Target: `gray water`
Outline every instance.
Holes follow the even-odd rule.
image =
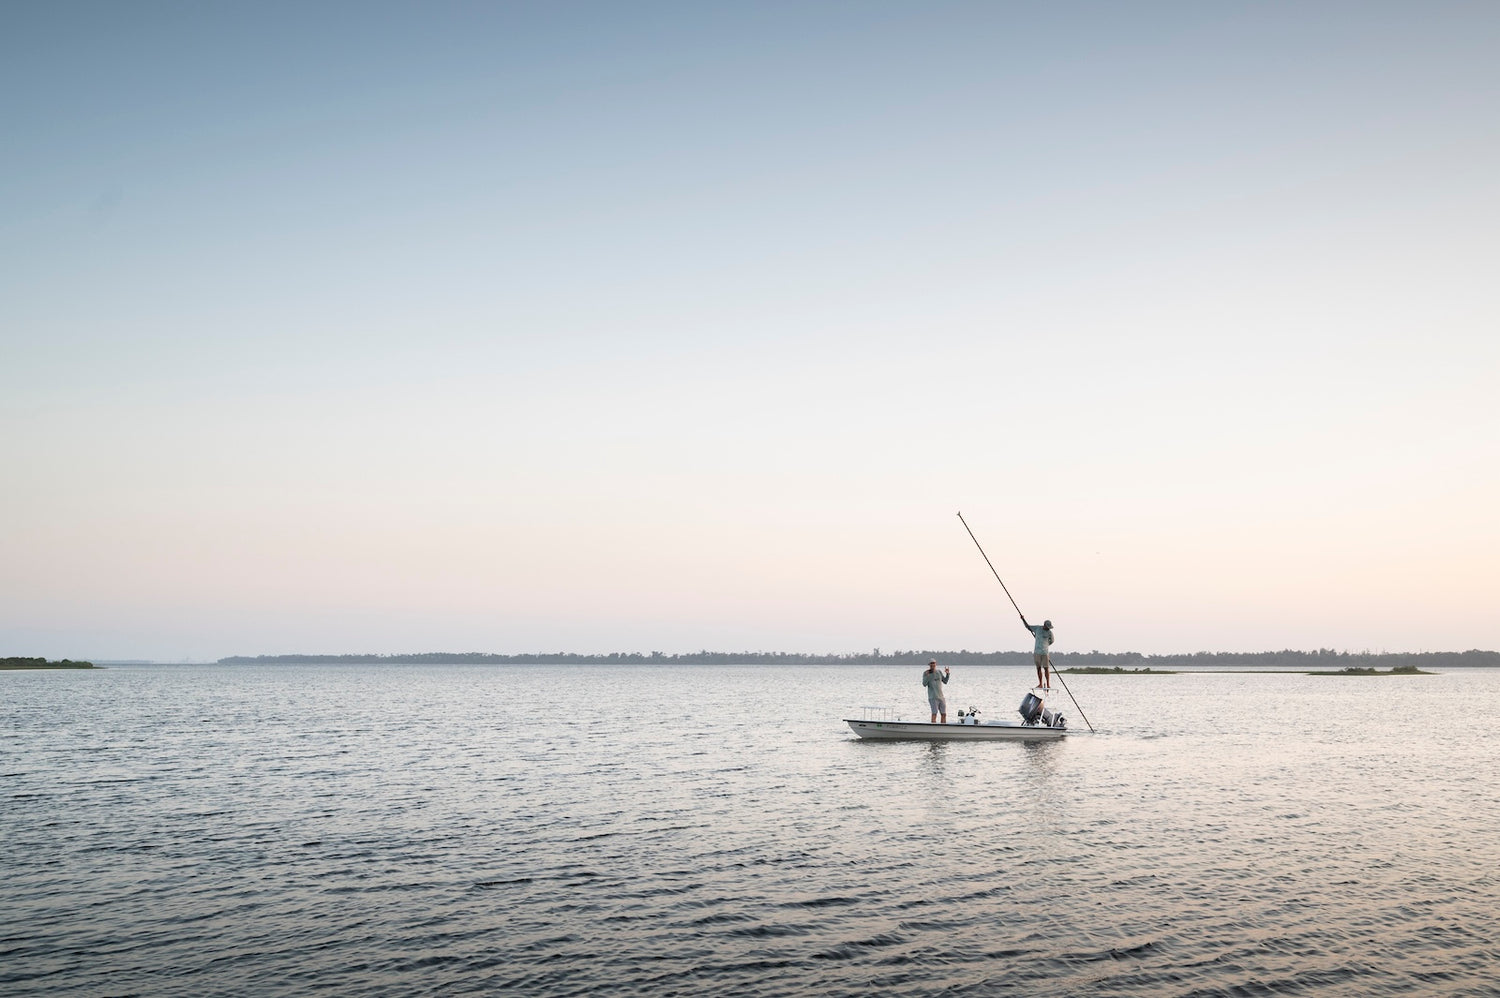
[[[579,995],[597,992],[649,995],[1297,995],[1500,995],[1500,796],[1493,747],[1500,722],[1500,673],[1472,670],[1431,677],[1330,678],[1237,673],[1068,679],[1096,734],[1057,690],[1076,736],[1051,744],[859,743],[839,720],[865,705],[896,706],[911,720],[926,713],[916,664],[905,667],[135,667],[96,672],[0,673],[0,993],[7,995]],[[949,701],[1006,719],[1032,680],[1029,669],[957,668]]]

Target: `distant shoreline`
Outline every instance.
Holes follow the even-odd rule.
[[[598,655],[567,653],[500,654],[494,653],[454,653],[232,656],[196,664],[283,666],[316,665],[574,665],[597,666],[682,665],[903,666],[922,666],[932,659],[953,667],[1029,667],[1034,663],[1031,652],[922,651],[833,655],[773,652],[617,653]],[[1286,650],[1281,652],[1148,655],[1137,653],[1061,653],[1052,656],[1054,672],[1082,675],[1161,675],[1221,671],[1298,673],[1316,675],[1413,675],[1460,668],[1500,668],[1500,652],[1477,650],[1456,652],[1386,653],[1307,652]],[[0,671],[102,669],[91,662],[21,657],[0,658]],[[161,666],[187,663],[122,660],[113,665]]]
[[[1379,676],[1402,675],[1433,675],[1434,673],[1422,670],[1414,666],[1404,666],[1385,671],[1374,669],[1350,667],[1337,671],[1316,671],[1307,673],[1308,675],[1321,676]]]
[[[92,662],[67,660],[49,661],[43,658],[8,657],[0,659],[0,671],[43,670],[86,669],[98,669]]]
[[[493,653],[455,653],[233,656],[219,659],[217,665],[351,665],[374,664],[431,665],[756,665],[923,665],[932,658],[951,666],[1032,666],[1031,652],[911,651],[834,655],[754,652],[630,653],[587,655],[568,653],[497,654]],[[1287,650],[1277,652],[1162,655],[1094,652],[1054,654],[1052,660],[1055,670],[1092,669],[1153,674],[1226,669],[1342,673],[1349,669],[1446,669],[1472,667],[1500,668],[1500,652],[1486,651],[1399,653],[1349,653],[1324,650],[1310,652]]]
[[[1123,675],[1128,676],[1147,675],[1211,674],[1217,672],[1232,671],[1242,673],[1261,674],[1325,676],[1393,676],[1434,675],[1438,674],[1408,665],[1385,670],[1372,668],[1350,667],[1335,671],[1329,670],[1319,671],[1284,669],[1247,669],[1223,668],[1212,670],[1157,670],[1149,668],[1124,669],[1119,667],[1108,668],[1100,667],[1074,667],[1055,670],[1061,674],[1098,676]]]

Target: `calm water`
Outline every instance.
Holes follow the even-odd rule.
[[[868,703],[925,714],[916,665],[898,668],[139,667],[92,673],[0,673],[0,992],[9,995],[412,995],[755,994],[1500,995],[1500,785],[1493,746],[1500,731],[1500,672],[1366,679],[1236,674],[1071,678],[1068,683],[1099,732],[1045,745],[859,743],[839,721]],[[1008,717],[1031,680],[1028,669],[956,668],[949,702]]]

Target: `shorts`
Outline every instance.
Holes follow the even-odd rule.
[[[1043,652],[1034,654],[1035,665],[1040,668],[1045,667],[1050,667],[1050,663],[1048,653]]]
[[[943,697],[929,697],[929,701],[932,713],[941,713],[946,714],[946,699]]]

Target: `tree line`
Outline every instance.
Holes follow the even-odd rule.
[[[0,657],[0,669],[87,669],[94,668],[92,663],[85,661],[75,661],[67,659],[51,661],[41,657]]]
[[[473,652],[455,653],[230,656],[218,660],[220,664],[550,664],[617,665],[668,664],[717,665],[767,664],[794,665],[922,664],[933,658],[949,665],[1027,666],[1033,663],[1031,651],[899,650],[887,652],[876,650],[841,654],[817,654],[778,652],[718,652],[706,650],[679,654],[628,652],[584,654],[566,652],[507,654]],[[1352,652],[1321,649],[1313,651],[1288,650],[1250,653],[1230,652],[1202,652],[1183,654],[1110,653],[1101,651],[1054,653],[1051,660],[1056,668],[1106,666],[1192,669],[1232,667],[1262,669],[1429,668],[1500,667],[1500,652],[1477,650],[1458,652]]]

